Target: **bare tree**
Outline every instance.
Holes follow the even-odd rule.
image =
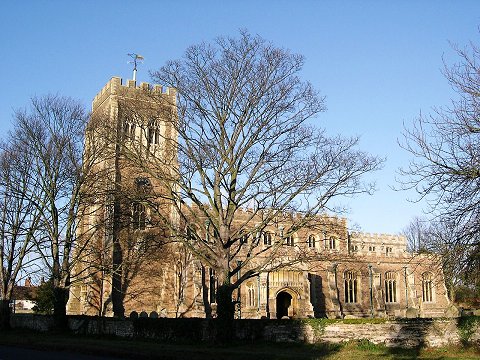
[[[27,156],[24,150],[14,140],[2,145],[0,156],[0,259],[1,263],[0,270],[0,329],[9,328],[10,309],[9,305],[16,283],[22,278],[31,275],[35,270],[36,261],[38,258],[34,252],[35,248],[34,238],[38,226],[40,213],[30,200],[28,190],[36,184],[36,178],[29,172],[33,160]]]
[[[174,216],[170,213],[158,213],[169,234],[182,243],[205,265],[214,270],[218,281],[216,297],[218,318],[229,322],[234,316],[233,292],[245,280],[263,271],[271,271],[301,260],[299,255],[282,262],[282,255],[286,255],[285,240],[296,231],[319,219],[319,215],[329,210],[337,210],[332,207],[332,199],[372,192],[374,185],[361,182],[361,175],[380,168],[382,160],[357,150],[358,138],[329,137],[314,125],[313,118],[325,110],[324,100],[309,83],[301,80],[299,74],[304,62],[303,57],[272,45],[260,37],[241,32],[239,38],[219,38],[212,44],[191,45],[181,60],[172,61],[151,74],[154,81],[173,88],[178,92],[177,103],[166,104],[177,109],[178,113],[160,114],[174,131],[163,139],[165,144],[173,143],[171,156],[157,156],[149,149],[148,128],[145,135],[127,156],[144,169],[162,188],[161,197],[172,205]],[[268,236],[266,229],[274,224],[277,230]]]
[[[477,270],[479,266],[478,255],[471,253],[472,248],[463,246],[461,238],[463,235],[463,228],[457,229],[452,223],[438,219],[430,221],[424,218],[415,217],[402,233],[406,236],[411,251],[420,252],[425,256],[430,255],[441,262],[442,269],[449,296],[451,300],[455,300],[455,294],[458,287],[463,286],[478,288],[479,278]]]
[[[473,42],[469,47],[462,48],[453,46],[459,58],[459,62],[451,66],[444,64],[444,75],[457,94],[449,106],[434,109],[432,114],[419,116],[411,129],[406,129],[404,133],[404,142],[400,145],[414,156],[408,168],[402,169],[404,188],[412,188],[416,190],[420,199],[426,199],[433,219],[448,225],[449,232],[454,231],[455,236],[451,236],[445,244],[452,253],[462,249],[462,253],[470,256],[472,261],[465,261],[464,265],[473,264],[480,250],[478,235],[480,227],[480,153],[480,50]]]
[[[37,250],[48,272],[54,287],[54,313],[58,327],[66,324],[66,303],[68,299],[70,281],[70,271],[82,253],[78,248],[73,258],[73,250],[76,243],[76,220],[82,186],[88,172],[88,161],[82,165],[82,157],[85,127],[87,116],[83,106],[70,98],[55,96],[47,96],[32,99],[30,108],[15,111],[15,136],[32,161],[30,171],[37,180],[36,185],[28,188],[28,197],[40,213],[39,228],[35,237]]]
[[[428,219],[418,217],[414,217],[408,225],[403,229],[402,234],[406,237],[407,241],[407,247],[409,251],[414,252],[420,252],[429,250],[430,244],[430,223]]]

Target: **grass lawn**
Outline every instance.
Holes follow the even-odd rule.
[[[374,345],[366,341],[355,342],[339,345],[328,344],[320,345],[282,344],[265,343],[235,344],[228,346],[218,346],[210,344],[204,344],[184,343],[180,344],[166,343],[160,343],[152,341],[123,339],[110,337],[94,337],[78,336],[62,333],[39,333],[28,331],[15,330],[0,333],[0,344],[5,345],[41,349],[48,349],[60,351],[70,351],[89,354],[106,355],[129,359],[177,359],[200,360],[213,359],[218,360],[225,359],[242,360],[249,359],[253,360],[266,359],[390,359],[480,359],[480,349],[455,347],[428,349],[408,349],[388,348],[384,346]]]

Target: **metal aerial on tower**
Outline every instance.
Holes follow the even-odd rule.
[[[134,65],[133,72],[133,80],[136,81],[137,65],[139,63],[143,62],[144,58],[144,57],[138,54],[134,53],[128,53],[127,55],[133,59],[133,60],[128,62],[129,64],[133,64]]]

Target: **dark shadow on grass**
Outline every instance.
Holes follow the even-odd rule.
[[[46,332],[41,333],[30,330],[14,329],[6,336],[0,336],[0,344],[32,349],[61,351],[102,356],[110,356],[128,359],[154,359],[171,360],[182,359],[195,360],[218,359],[245,360],[246,358],[253,359],[295,359],[304,360],[322,359],[334,354],[342,349],[342,345],[326,344],[276,343],[261,341],[235,341],[228,345],[215,345],[209,342],[187,341],[172,342],[160,341],[156,339],[128,339],[105,335],[99,336]]]

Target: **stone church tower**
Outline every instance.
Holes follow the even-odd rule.
[[[156,251],[166,234],[160,218],[174,216],[169,199],[170,184],[151,177],[150,171],[167,171],[176,167],[175,131],[174,127],[176,92],[168,87],[164,93],[161,86],[151,86],[147,83],[141,83],[138,87],[135,81],[129,79],[125,85],[119,77],[113,77],[93,99],[91,119],[87,128],[85,145],[84,166],[88,168],[89,186],[81,206],[78,231],[79,241],[78,251],[82,251],[81,261],[76,265],[68,308],[69,313],[81,313],[123,316],[128,294],[148,291],[138,288],[136,283],[140,273],[153,278],[156,270],[145,265],[160,259]]]

